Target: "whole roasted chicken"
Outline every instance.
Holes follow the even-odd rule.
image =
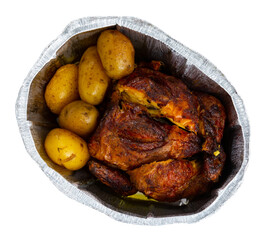
[[[124,196],[130,195],[138,191],[155,200],[171,202],[185,197],[191,199],[208,191],[213,182],[217,181],[222,171],[226,157],[221,143],[226,116],[224,108],[218,99],[210,95],[199,92],[193,92],[179,79],[145,67],[137,67],[132,74],[118,81],[107,108],[98,127],[89,140],[89,149],[92,159],[89,164],[89,171],[103,183],[112,188],[116,192]]]

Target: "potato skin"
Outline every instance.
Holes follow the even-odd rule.
[[[90,157],[87,145],[85,141],[81,138],[75,134],[65,129],[55,128],[49,132],[45,140],[44,146],[47,153],[50,159],[57,164],[66,168],[70,170],[77,170],[85,166]]]
[[[79,99],[78,86],[78,69],[76,65],[74,64],[68,64],[59,68],[49,82],[46,88],[45,93],[45,100],[49,108],[53,113],[58,114],[60,113],[64,106],[73,101]]]
[[[67,129],[73,132],[82,137],[87,137],[95,128],[97,124],[99,113],[97,109],[92,105],[80,100],[71,103],[65,106],[62,110],[59,116],[59,124],[61,128]]]
[[[97,41],[97,49],[103,66],[108,76],[113,79],[117,80],[121,78],[130,74],[134,69],[134,57],[135,53],[134,48],[130,40],[124,35],[120,32],[116,30],[107,30],[102,32]]]
[[[78,77],[78,88],[81,99],[89,104],[96,105],[100,104],[103,100],[110,81],[109,78],[105,72],[98,54],[96,46],[92,46],[87,49],[84,53],[79,64]]]

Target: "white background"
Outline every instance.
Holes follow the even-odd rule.
[[[115,1],[81,1],[77,0],[69,1],[25,1],[2,1],[0,7],[0,37],[0,72],[1,122],[0,127],[1,165],[0,182],[1,186],[0,211],[0,239],[112,239],[228,239],[240,239],[244,238],[267,239],[267,217],[268,213],[267,182],[268,160],[267,127],[268,121],[267,102],[268,39],[267,35],[268,25],[268,9],[264,1],[155,1]],[[214,214],[194,224],[177,224],[153,227],[127,224],[118,222],[103,214],[70,199],[57,190],[27,153],[19,133],[15,117],[15,102],[20,87],[27,74],[45,47],[56,38],[70,21],[87,16],[123,16],[133,16],[146,20],[158,27],[172,37],[206,57],[220,69],[242,97],[249,117],[251,129],[250,159],[243,183],[236,193]]]

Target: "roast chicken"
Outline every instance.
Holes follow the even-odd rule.
[[[208,94],[199,92],[193,92],[179,79],[159,72],[160,63],[155,62],[137,67],[131,75],[119,80],[112,95],[105,113],[102,118],[98,127],[90,138],[88,143],[90,155],[97,160],[92,159],[89,163],[89,171],[102,182],[121,195],[127,196],[139,191],[143,193],[148,197],[160,201],[172,202],[184,198],[192,199],[207,192],[214,182],[218,181],[223,169],[226,157],[221,142],[223,134],[226,116],[224,108],[218,99]]]

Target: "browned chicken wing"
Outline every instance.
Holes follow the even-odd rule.
[[[205,93],[199,92],[194,92],[198,99],[200,105],[199,120],[199,134],[204,137],[205,141],[202,147],[202,150],[211,154],[214,154],[215,151],[217,151],[218,146],[221,142],[223,135],[226,117],[225,110],[223,106],[219,100],[213,96]]]
[[[149,113],[154,116],[163,117],[167,118],[180,127],[195,133],[198,133],[198,102],[196,98],[187,87],[180,79],[147,68],[137,67],[133,73],[119,81],[117,87],[121,94],[122,99],[126,101],[140,104],[146,107]]]
[[[93,160],[90,160],[88,164],[89,168],[89,171],[95,176],[104,184],[108,186],[121,195],[126,196],[131,195],[137,192],[137,191],[131,182],[130,183],[129,177],[126,173],[118,169],[114,169],[98,162]]]
[[[90,139],[89,142],[89,151],[91,156],[97,159],[113,165],[123,170],[129,170],[140,166],[145,163],[173,158],[177,159],[189,157],[201,150],[200,138],[193,133],[190,133],[179,128],[175,125],[171,125],[159,122],[152,119],[144,112],[143,107],[139,105],[131,103],[121,103],[121,109],[117,99],[117,94],[114,93],[111,106],[108,108],[97,129]]]
[[[182,196],[182,193],[188,188],[191,181],[193,179],[197,176],[200,170],[200,165],[194,161],[182,160],[174,160],[170,159],[164,161],[145,164],[140,167],[133,170],[128,171],[131,181],[139,191],[143,192],[146,196],[150,197],[159,201],[165,201],[170,202],[179,200]]]
[[[222,146],[219,145],[217,150],[212,154],[205,153],[204,158],[204,172],[207,179],[212,181],[216,182],[221,174],[222,171],[225,163],[226,157],[226,155],[222,147]]]

